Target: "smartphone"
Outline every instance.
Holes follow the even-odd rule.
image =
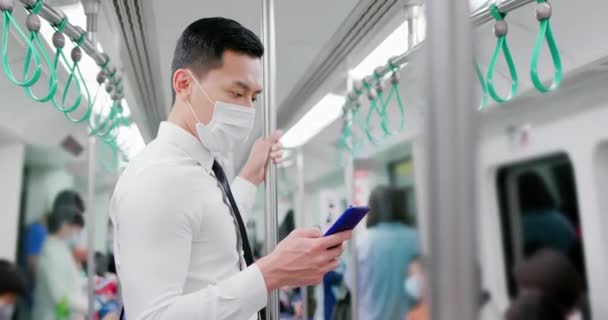
[[[344,231],[353,230],[357,225],[369,211],[369,208],[365,206],[357,206],[353,207],[350,207],[343,212],[340,216],[329,229],[325,232],[324,236],[327,236]]]

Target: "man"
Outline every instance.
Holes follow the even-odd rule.
[[[15,264],[3,259],[0,259],[0,320],[11,320],[14,312],[15,306],[19,297],[23,297],[27,292],[27,286],[25,274],[20,271]]]
[[[114,230],[114,250],[127,318],[137,320],[179,319],[184,320],[255,319],[257,314],[267,303],[267,294],[283,286],[300,286],[320,283],[323,274],[337,267],[337,258],[342,252],[342,243],[352,237],[350,232],[322,238],[318,229],[294,230],[272,253],[254,262],[243,222],[253,206],[256,187],[263,182],[267,165],[271,158],[277,164],[281,159],[280,132],[257,140],[243,169],[230,187],[216,157],[242,146],[252,129],[254,121],[254,104],[261,90],[261,59],[264,49],[258,37],[235,21],[221,18],[200,19],[186,28],[177,43],[172,64],[172,85],[174,101],[168,121],[161,123],[158,135],[126,169],[118,182],[111,201],[110,212]]]

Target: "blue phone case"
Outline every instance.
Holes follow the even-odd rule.
[[[354,207],[349,207],[334,223],[325,233],[324,236],[327,236],[344,231],[353,230],[357,225],[369,211],[369,208],[365,206],[358,206]]]

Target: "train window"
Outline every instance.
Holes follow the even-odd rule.
[[[404,159],[390,163],[388,164],[389,176],[391,186],[397,187],[403,190],[406,198],[407,211],[415,221],[416,220],[417,214],[416,207],[414,183],[414,165],[411,158],[404,158]]]
[[[571,162],[566,154],[562,153],[525,162],[505,166],[499,169],[497,177],[497,185],[503,233],[503,242],[509,294],[513,297],[517,294],[512,272],[515,264],[540,249],[551,248],[563,252],[571,261],[583,277],[586,285],[586,273],[584,264],[583,237],[581,229],[574,171]]]

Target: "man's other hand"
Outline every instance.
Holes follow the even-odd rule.
[[[240,176],[257,186],[264,181],[269,160],[272,160],[274,164],[278,164],[282,162],[283,150],[281,143],[279,141],[283,134],[282,130],[278,130],[268,137],[257,139],[252,148],[248,159],[240,174]]]
[[[319,284],[326,273],[335,269],[338,265],[338,259],[343,251],[343,242],[352,238],[352,231],[347,231],[324,237],[319,229],[296,229],[280,242],[272,253],[256,262],[262,272],[269,292],[284,286],[303,286]]]

